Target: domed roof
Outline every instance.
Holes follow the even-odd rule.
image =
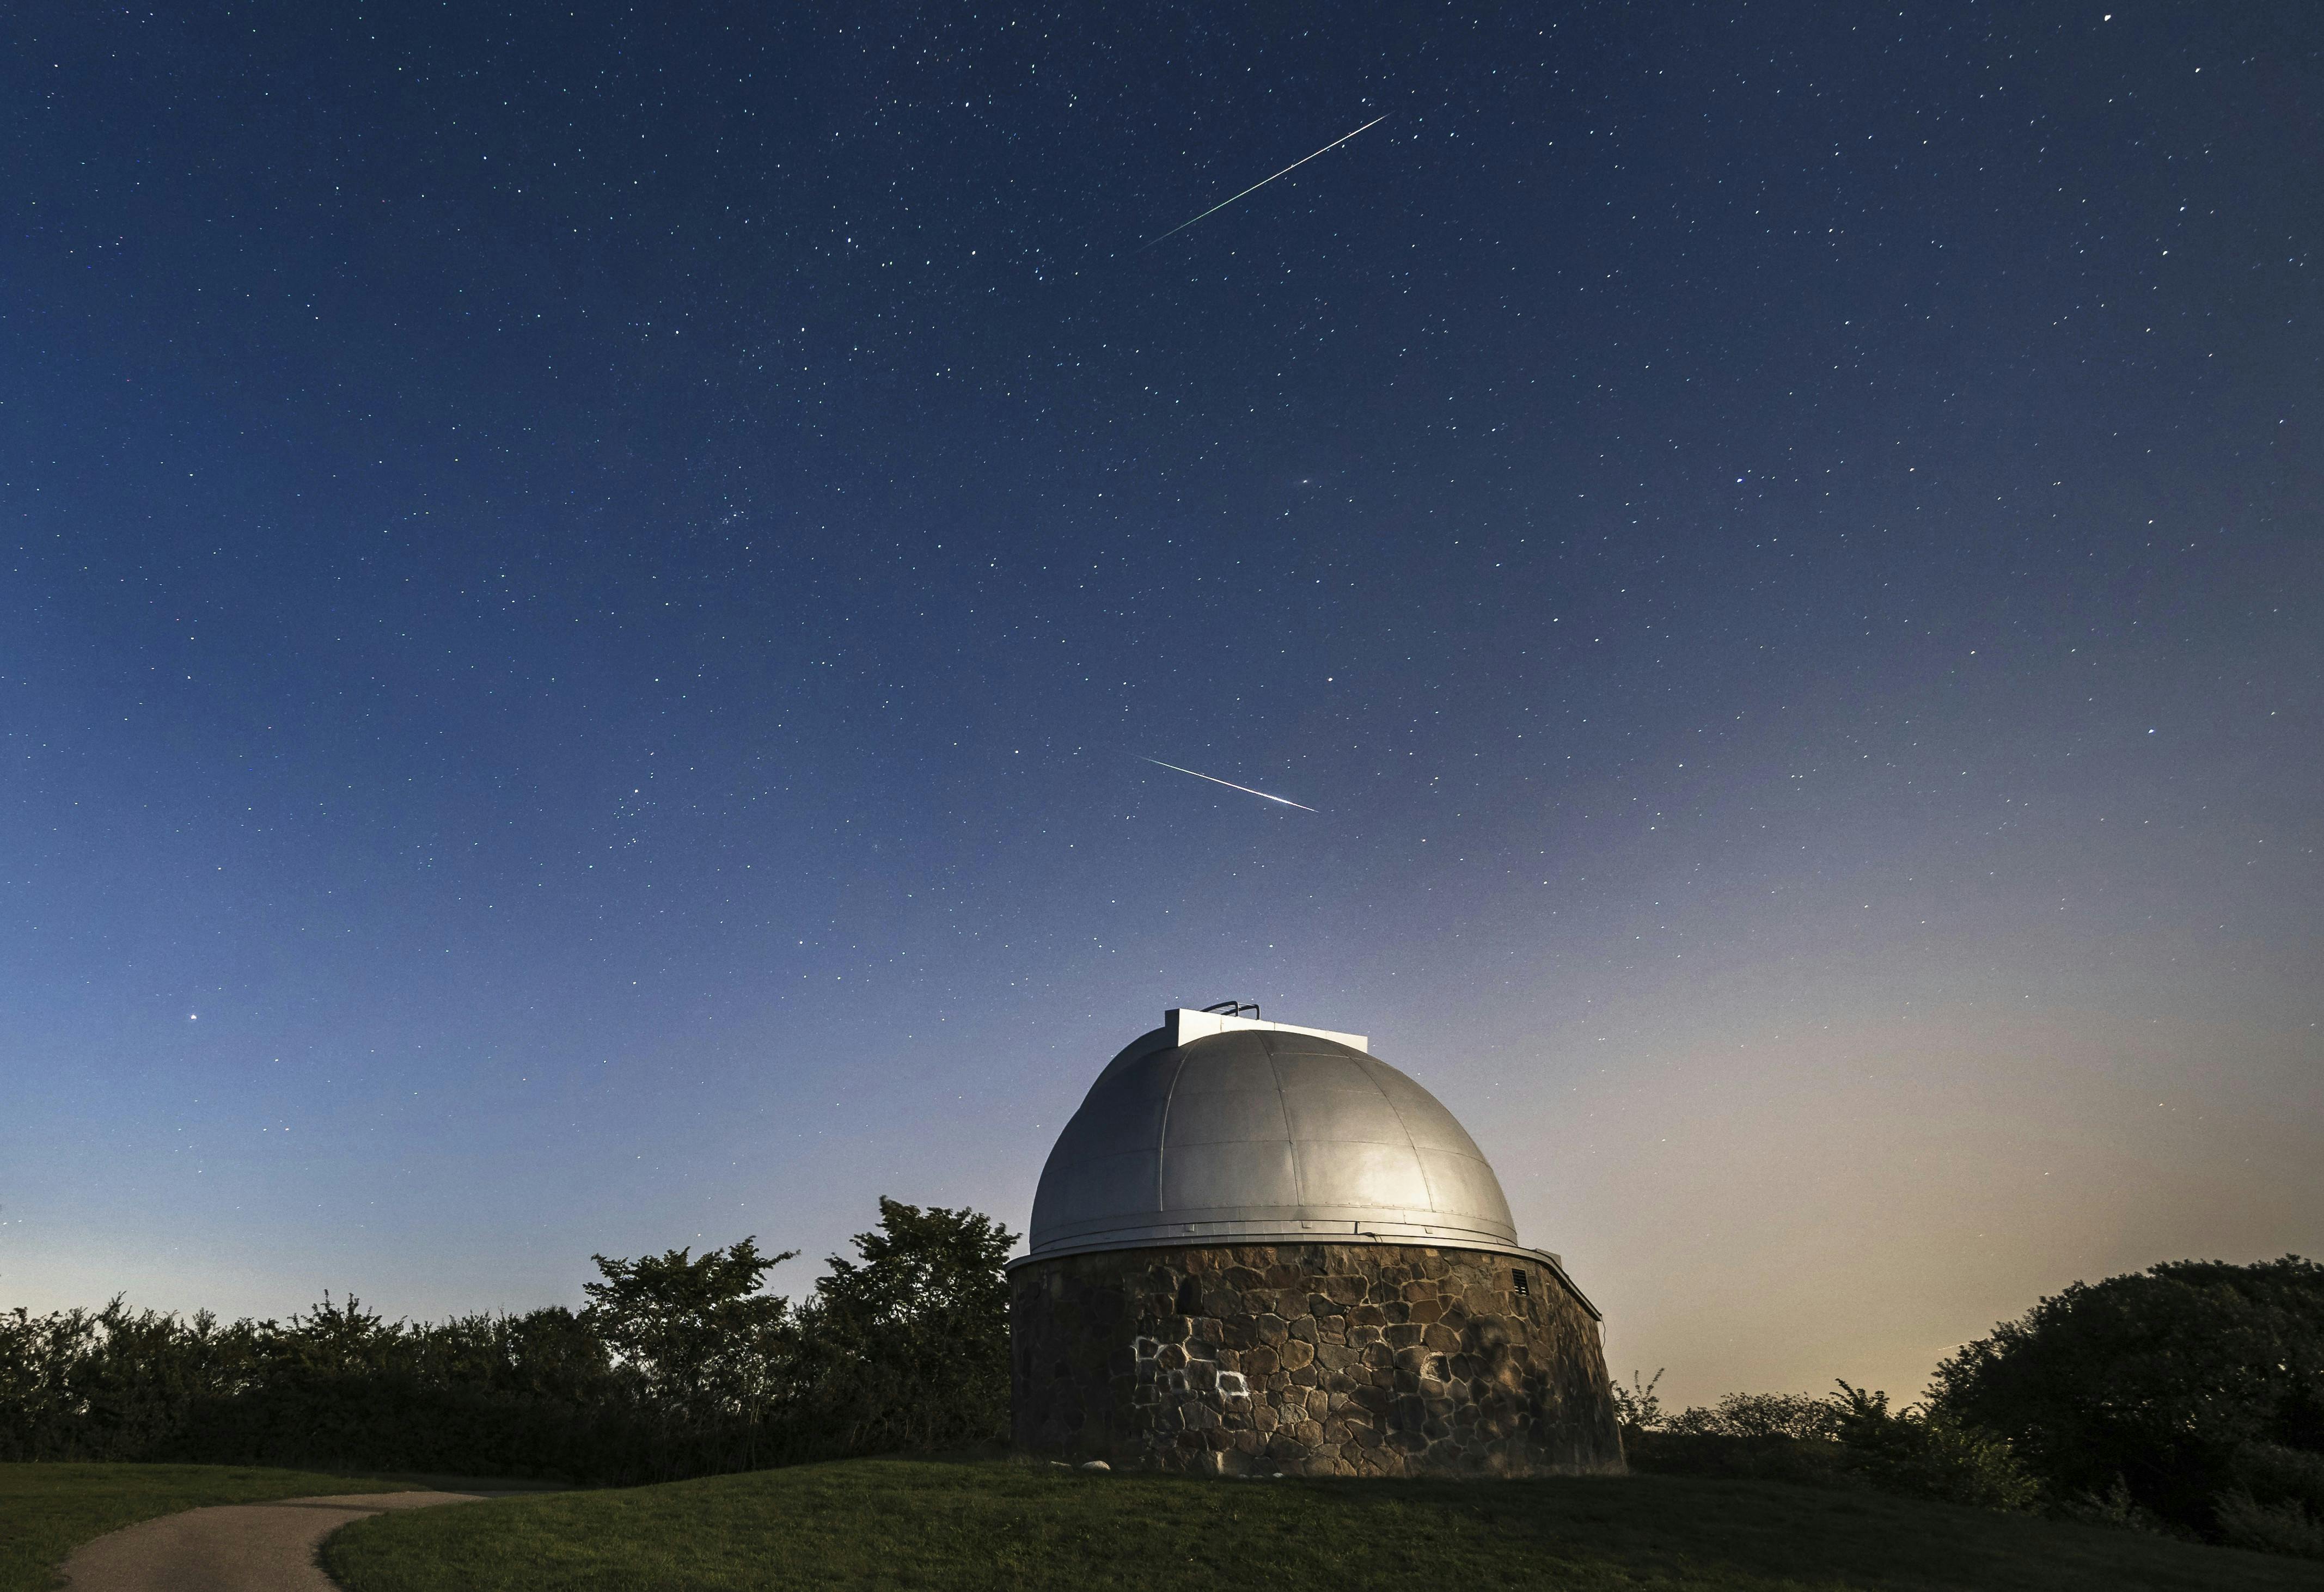
[[[1517,1234],[1500,1183],[1471,1138],[1443,1105],[1407,1076],[1364,1052],[1362,1037],[1173,1010],[1163,1026],[1135,1040],[1106,1067],[1055,1145],[1039,1182],[1029,1228],[1032,1256],[1170,1243],[1318,1240],[1359,1235],[1466,1247],[1517,1247]]]

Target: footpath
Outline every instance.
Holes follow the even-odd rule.
[[[69,1592],[338,1592],[316,1560],[323,1539],[345,1524],[383,1512],[473,1501],[498,1494],[465,1492],[416,1491],[366,1495],[333,1495],[200,1508],[143,1522],[83,1545],[61,1567]]]

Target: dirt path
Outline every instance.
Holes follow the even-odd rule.
[[[343,1524],[385,1511],[477,1500],[488,1494],[417,1491],[367,1495],[334,1495],[200,1508],[140,1523],[90,1542],[74,1553],[61,1568],[70,1592],[336,1592],[336,1585],[317,1564],[317,1551],[325,1538]]]

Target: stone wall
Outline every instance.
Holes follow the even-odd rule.
[[[1023,1262],[1010,1271],[1014,1437],[1023,1450],[1074,1459],[1102,1459],[1118,1468],[1350,1476],[1518,1475],[1620,1471],[1625,1466],[1596,1320],[1548,1266],[1523,1256],[1412,1245],[1288,1245],[1131,1248]]]

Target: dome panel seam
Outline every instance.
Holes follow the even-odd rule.
[[[1167,1155],[1169,1147],[1168,1125],[1176,1091],[1187,1062],[1190,1047],[1179,1046],[1174,1049],[1176,1061],[1165,1098],[1155,1150],[1156,1174],[1154,1187],[1154,1210],[1157,1215],[1167,1210],[1165,1195]]]

